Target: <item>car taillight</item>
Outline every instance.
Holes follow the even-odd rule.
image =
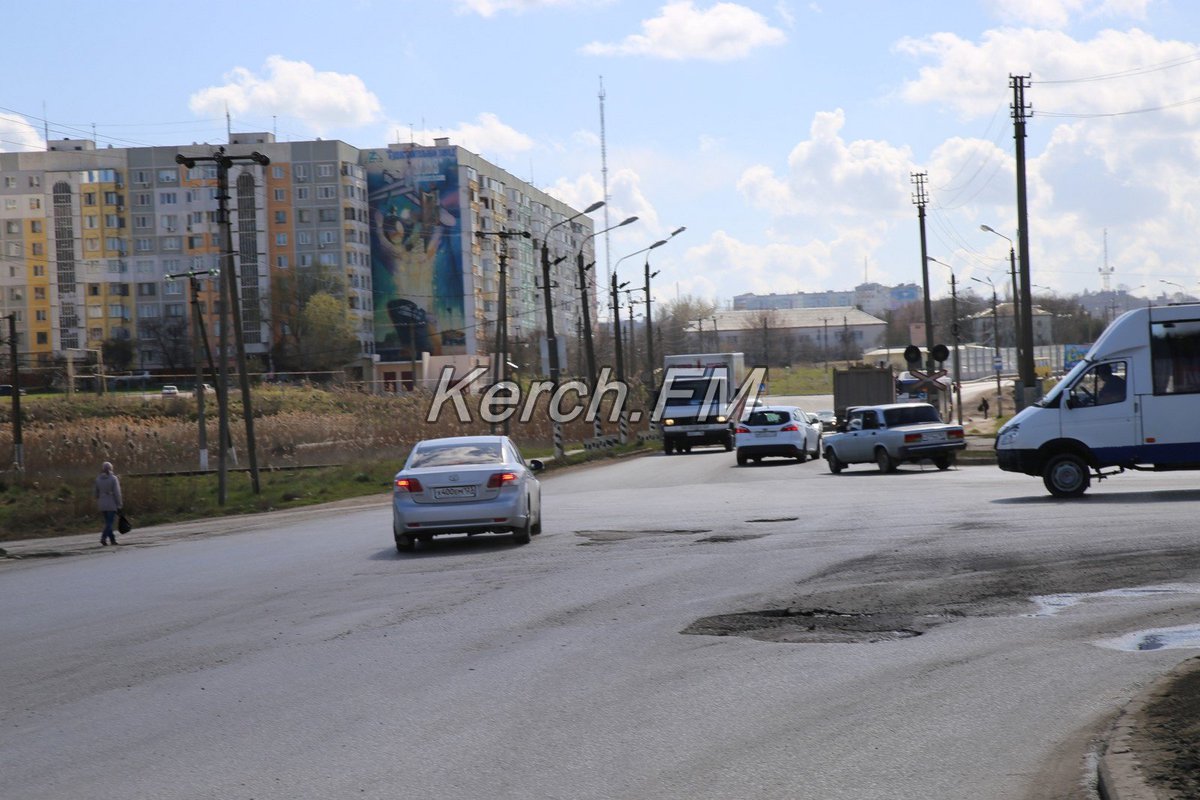
[[[396,491],[400,491],[412,493],[419,493],[424,491],[420,481],[414,478],[397,478],[395,481],[395,487]]]
[[[735,432],[737,434],[750,434],[751,432],[747,427],[743,426],[738,426]]]
[[[780,429],[781,432],[799,432],[799,426],[793,423],[785,426]]]
[[[493,489],[500,488],[505,484],[515,482],[518,477],[516,473],[512,472],[504,472],[502,473],[495,473],[488,479],[487,487]]]
[[[904,440],[905,444],[919,442],[922,440],[922,435],[919,433],[908,433],[904,435]]]
[[[955,429],[948,432],[948,438],[956,439],[960,439],[964,438],[964,431],[961,429]]]

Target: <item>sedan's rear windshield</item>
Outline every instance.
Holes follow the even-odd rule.
[[[771,411],[757,411],[750,414],[745,422],[749,425],[776,425],[783,424],[789,421],[790,417],[787,412]]]
[[[467,444],[435,444],[419,445],[413,456],[411,468],[465,465],[481,465],[498,463],[502,461],[501,445],[497,443]]]
[[[921,423],[938,423],[942,421],[937,411],[932,405],[884,409],[884,415],[887,427]]]

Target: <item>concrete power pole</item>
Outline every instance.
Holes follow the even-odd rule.
[[[1025,161],[1026,113],[1029,108],[1024,99],[1024,93],[1031,76],[1010,75],[1010,85],[1013,90],[1012,111],[1014,126],[1018,229],[1018,240],[1021,293],[1020,337],[1024,346],[1019,349],[1019,372],[1023,390],[1018,398],[1022,408],[1037,400],[1036,378],[1033,354],[1034,343],[1033,336],[1029,247],[1029,231]]]
[[[925,207],[928,201],[928,197],[925,191],[925,182],[927,178],[927,173],[912,173],[911,178],[916,189],[912,200],[918,207],[923,289],[923,306],[926,340],[926,369],[931,372],[934,368],[932,353],[934,343],[934,333],[930,293],[925,221]]]

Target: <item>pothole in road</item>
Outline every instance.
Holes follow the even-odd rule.
[[[590,530],[576,531],[577,536],[589,539],[581,545],[603,544],[654,535],[684,535],[710,533],[712,529],[648,529],[646,530]]]
[[[694,542],[695,544],[710,543],[730,543],[750,540],[764,538],[767,534],[719,534],[698,539]]]
[[[843,612],[822,608],[808,609],[786,608],[712,616],[695,621],[681,632],[685,634],[723,636],[739,636],[775,643],[873,643],[913,638],[946,621],[941,617],[888,612],[882,613]]]
[[[1132,633],[1119,637],[1097,642],[1100,647],[1128,652],[1149,651],[1171,649],[1200,648],[1200,626],[1192,625],[1154,629]]]
[[[1174,594],[1200,594],[1200,586],[1189,584],[1175,584],[1171,585],[1130,588],[1119,588],[1095,592],[1063,593],[1034,596],[1030,599],[1038,607],[1038,611],[1027,616],[1039,617],[1052,616],[1065,609],[1094,599],[1117,598],[1135,599],[1156,597]]]

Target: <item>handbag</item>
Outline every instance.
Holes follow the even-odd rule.
[[[120,534],[128,534],[132,529],[132,525],[128,518],[123,513],[119,513],[118,516],[117,529]]]

